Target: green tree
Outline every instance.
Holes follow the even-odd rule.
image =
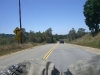
[[[53,43],[57,43],[57,42],[56,38],[53,38]]]
[[[90,32],[97,32],[95,33],[99,32],[100,28],[100,0],[87,0],[84,5],[84,11],[83,12],[85,17],[85,21],[86,25],[90,28],[88,29],[92,31]]]
[[[76,31],[73,27],[69,32],[68,37],[69,41],[75,40],[76,36]]]
[[[47,36],[45,32],[43,32],[42,35],[42,42],[46,42],[47,40],[46,41],[47,37]]]
[[[52,36],[57,40],[58,42],[59,40],[59,36],[60,35],[56,34]]]
[[[52,37],[52,28],[48,28],[45,32],[48,37]]]
[[[36,32],[36,37],[35,35],[36,39],[36,42],[39,43],[43,42],[42,38],[42,34],[39,30],[39,32]]]
[[[51,43],[53,41],[52,38],[52,28],[48,28],[45,32],[46,36],[46,39],[47,43]]]
[[[24,42],[28,42],[28,35],[27,37],[28,34],[25,29],[26,28],[22,28],[22,41]]]
[[[82,37],[84,34],[85,36],[85,29],[83,28],[79,28],[77,32],[77,38]]]
[[[35,32],[30,30],[29,37],[29,41],[32,42],[36,42],[35,37]]]

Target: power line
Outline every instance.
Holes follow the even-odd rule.
[[[34,17],[35,16],[38,18],[36,19],[41,19],[39,17],[34,10],[30,3],[26,0],[26,2],[24,2],[27,6],[29,10],[30,8],[30,10],[32,14],[35,13]],[[39,20],[38,20],[39,22],[41,21]]]
[[[45,21],[45,17],[44,19],[43,15],[40,10],[35,1],[33,0],[36,6],[40,12],[41,14]]]

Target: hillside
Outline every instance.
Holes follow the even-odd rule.
[[[87,46],[96,48],[100,48],[100,33],[98,33],[94,38],[90,33],[85,35],[84,36],[73,41],[71,43],[79,45]]]

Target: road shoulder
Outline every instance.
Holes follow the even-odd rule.
[[[24,52],[28,50],[33,49],[44,45],[39,45],[37,46],[36,46],[29,48],[18,51],[8,54],[1,56],[0,55],[0,59],[6,58],[7,57],[12,56],[16,54]]]
[[[83,46],[72,44],[74,46],[79,47],[87,51],[100,55],[100,49],[96,48],[89,47]]]

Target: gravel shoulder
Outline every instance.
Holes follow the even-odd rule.
[[[73,46],[79,47],[87,51],[100,55],[100,49],[96,48],[89,47],[77,45],[73,44]]]

